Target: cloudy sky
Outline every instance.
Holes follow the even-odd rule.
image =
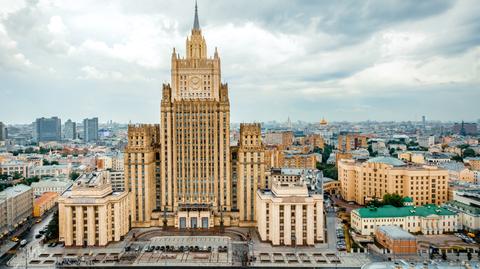
[[[314,122],[324,117],[330,120],[419,120],[423,114],[434,120],[476,120],[480,118],[480,7],[478,0],[392,1],[291,1],[268,0],[243,1],[198,0],[200,21],[210,55],[217,46],[222,60],[222,80],[229,83],[232,122],[298,119]],[[86,117],[99,116],[102,123],[108,120],[154,123],[159,121],[161,84],[170,81],[170,57],[173,46],[183,55],[186,38],[193,24],[194,1],[122,0],[109,1],[87,0],[0,0],[0,120],[9,123],[28,123],[41,116],[54,116],[79,121]]]

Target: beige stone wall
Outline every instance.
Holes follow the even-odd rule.
[[[256,223],[256,192],[259,188],[261,189],[266,188],[265,177],[265,154],[262,142],[260,124],[241,124],[240,129],[240,137],[236,167],[237,171],[237,204],[239,211],[239,217],[240,225],[254,227]]]
[[[381,199],[385,193],[397,193],[403,196],[408,196],[413,198],[416,205],[422,205],[431,203],[436,204],[442,204],[448,200],[448,171],[446,170],[434,167],[422,167],[418,166],[414,167],[395,167],[381,163],[361,163],[350,160],[344,160],[339,162],[338,167],[338,173],[341,186],[341,194],[344,199],[362,205],[366,204],[369,200],[376,197]]]

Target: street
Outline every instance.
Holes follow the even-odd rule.
[[[29,257],[39,255],[40,250],[42,246],[41,240],[42,242],[43,237],[36,239],[35,235],[39,233],[39,231],[45,228],[48,224],[52,218],[55,210],[50,210],[41,222],[36,224],[34,223],[35,219],[32,220],[34,224],[28,232],[23,236],[18,238],[21,240],[24,239],[29,243],[24,247],[18,247],[15,254],[7,254],[1,261],[0,265],[6,265],[9,261],[13,259],[17,260],[21,259],[25,260],[25,256],[27,253]],[[18,265],[14,268],[23,268],[24,265]]]

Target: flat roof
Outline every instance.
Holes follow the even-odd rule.
[[[408,232],[397,226],[392,225],[389,225],[385,226],[381,226],[377,228],[379,231],[385,234],[389,237],[395,239],[411,240],[415,240],[415,236],[414,236]]]
[[[438,206],[433,204],[429,204],[424,206],[413,206],[395,207],[391,205],[388,205],[380,207],[365,207],[358,209],[354,210],[363,218],[375,218],[398,217],[417,216],[421,216],[425,217],[431,215],[455,215],[456,213],[447,209],[447,208]]]

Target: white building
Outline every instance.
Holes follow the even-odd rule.
[[[466,230],[475,232],[480,231],[480,189],[473,189],[469,190],[454,191],[453,201],[448,202],[446,205],[450,210],[457,212],[459,216],[459,220],[460,228]]]
[[[4,235],[14,229],[20,224],[26,221],[28,217],[32,215],[33,209],[33,195],[32,188],[22,184],[20,184],[15,186],[8,188],[1,192],[0,193],[0,232]]]
[[[295,174],[291,176],[287,173],[291,170],[303,170],[301,169],[285,169],[284,176],[276,176],[271,184],[271,190],[258,190],[256,198],[257,212],[257,225],[259,234],[262,241],[268,241],[275,245],[312,245],[316,242],[324,242],[323,204],[323,195],[321,179],[321,173],[319,178],[312,173],[305,176],[299,176]]]
[[[28,170],[29,164],[25,162],[13,161],[8,161],[10,162],[5,162],[0,164],[0,174],[4,174],[12,176],[16,174],[17,173],[23,176],[23,177],[27,177]]]
[[[389,205],[381,207],[365,207],[358,209],[352,210],[351,215],[351,220],[352,228],[358,233],[362,235],[373,235],[377,227],[381,226],[390,225],[397,226],[411,233],[421,233],[426,235],[441,234],[448,232],[456,232],[459,228],[459,219],[458,214],[445,208],[434,205],[396,207]]]
[[[33,190],[34,195],[37,196],[41,196],[43,193],[48,192],[55,192],[59,194],[60,195],[66,190],[73,184],[73,181],[68,178],[69,177],[63,176],[59,176],[52,178],[42,179],[38,182],[33,182],[31,186]]]
[[[50,176],[69,175],[71,172],[71,167],[70,163],[65,165],[50,165],[38,166],[32,167],[28,169],[28,177],[32,177],[37,176],[37,177]]]

